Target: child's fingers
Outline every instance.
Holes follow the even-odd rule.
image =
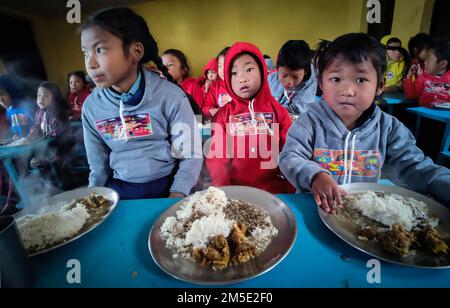
[[[329,192],[324,194],[326,195],[324,196],[331,211],[334,211],[335,209],[335,202],[334,198],[333,193],[332,191]]]
[[[315,201],[318,206],[321,206],[322,202],[321,201],[320,194],[314,193],[314,197]]]
[[[328,202],[328,198],[326,194],[325,193],[321,193],[319,196],[319,197],[321,200],[321,206],[324,211],[328,213],[331,212],[330,202],[329,204]]]

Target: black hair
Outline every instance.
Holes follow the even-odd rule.
[[[231,47],[226,47],[220,51],[216,57],[217,61],[220,57],[221,56],[225,56],[228,51],[230,48]]]
[[[282,46],[278,54],[276,66],[279,67],[286,67],[292,70],[298,70],[302,69],[305,71],[305,75],[304,80],[308,80],[311,74],[311,63],[312,53],[310,48],[308,44],[303,40],[289,40]]]
[[[396,37],[391,37],[393,38],[389,38],[386,44],[386,46],[392,43],[398,43],[402,44],[401,40],[400,39]]]
[[[38,88],[44,88],[48,90],[52,93],[53,100],[52,105],[50,108],[51,109],[51,113],[60,118],[66,117],[67,114],[69,109],[68,105],[66,101],[63,96],[62,92],[60,88],[57,84],[47,81],[45,81],[40,84]]]
[[[447,39],[437,39],[433,41],[433,46],[431,50],[436,57],[438,63],[442,61],[447,61],[447,66],[446,70],[450,70],[450,41]]]
[[[183,78],[189,76],[190,68],[190,67],[188,64],[187,59],[185,55],[182,51],[175,49],[169,49],[165,51],[164,52],[162,55],[171,55],[177,58],[179,61],[181,65],[181,68],[183,72]]]
[[[265,54],[263,56],[264,59],[271,59],[271,57],[269,55]]]
[[[352,63],[357,64],[361,63],[364,61],[370,61],[374,67],[377,73],[377,80],[379,85],[383,83],[383,78],[387,65],[385,48],[378,40],[364,33],[348,33],[337,38],[332,42],[324,40],[317,44],[313,62],[317,64],[318,77],[319,83],[321,81],[323,73],[328,66],[339,56]]]
[[[70,77],[74,76],[78,77],[83,81],[84,85],[87,85],[86,76],[85,72],[83,71],[73,71],[68,74],[68,82],[70,79]]]
[[[422,50],[431,48],[433,44],[433,40],[431,36],[427,34],[423,33],[419,33],[410,39],[408,43],[408,50],[412,58],[418,58],[418,56]]]
[[[133,42],[140,42],[144,47],[144,54],[139,64],[143,64],[152,61],[168,80],[175,83],[172,78],[167,69],[163,64],[161,59],[158,54],[158,47],[156,42],[150,32],[147,24],[143,17],[137,14],[132,10],[126,7],[118,7],[116,8],[110,8],[99,11],[88,17],[79,30],[80,33],[89,28],[95,26],[97,26],[109,32],[120,39],[122,42],[125,55],[127,55],[129,47]]]
[[[7,93],[11,98],[13,106],[14,106],[16,100],[18,100],[22,98],[21,94],[19,89],[10,78],[6,75],[0,75],[0,90],[1,90]]]

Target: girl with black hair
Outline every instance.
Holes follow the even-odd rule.
[[[169,73],[172,77],[184,90],[187,93],[193,98],[200,109],[203,107],[204,100],[204,96],[201,88],[197,82],[194,78],[189,77],[190,73],[190,68],[187,62],[187,58],[182,51],[175,49],[168,49],[163,53],[162,58],[163,63],[167,68]]]
[[[342,204],[342,196],[347,193],[338,185],[361,182],[377,183],[382,175],[400,186],[406,186],[420,193],[428,194],[444,204],[450,205],[450,170],[437,165],[418,148],[410,131],[397,119],[385,113],[374,103],[375,97],[381,94],[384,85],[383,76],[386,67],[385,48],[375,39],[363,33],[352,33],[341,36],[332,42],[323,42],[318,51],[317,64],[319,85],[323,91],[323,100],[316,104],[312,104],[308,111],[300,116],[289,130],[287,140],[280,157],[280,169],[288,179],[299,191],[306,190],[312,191],[317,205],[327,212],[335,212]]]
[[[68,77],[69,91],[70,92],[67,99],[68,104],[71,110],[71,114],[70,119],[73,120],[79,120],[81,117],[81,113],[82,107],[86,98],[90,95],[91,91],[87,84],[85,73],[82,71],[75,71],[70,73],[69,73]]]
[[[37,97],[36,101],[39,108],[35,115],[35,123],[30,132],[29,138],[44,137],[54,137],[63,135],[68,132],[69,128],[68,121],[68,112],[69,114],[68,106],[64,98],[63,98],[61,90],[58,85],[51,82],[45,81],[40,84],[38,88]]]
[[[122,199],[128,199],[169,197],[183,197],[189,194],[192,188],[196,184],[202,165],[201,140],[187,96],[181,88],[176,85],[158,55],[158,47],[144,19],[129,8],[114,8],[101,11],[89,17],[81,27],[81,47],[84,55],[87,72],[97,86],[85,102],[82,114],[84,139],[90,171],[89,186],[108,186],[118,191]],[[159,73],[143,69],[143,65],[151,60],[166,78],[161,77]]]

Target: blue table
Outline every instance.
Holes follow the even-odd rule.
[[[11,147],[5,146],[0,147],[0,159],[9,175],[19,197],[24,204],[29,204],[29,199],[27,191],[20,179],[19,173],[17,171],[12,160],[19,157],[23,157],[29,155],[34,151],[37,150],[37,151],[45,149],[50,139],[43,139],[27,144],[20,146],[15,146]]]
[[[422,107],[417,107],[413,108],[408,108],[407,110],[417,115],[417,118],[415,132],[415,137],[417,141],[420,133],[421,122],[421,118],[423,117],[442,122],[446,123],[446,127],[440,151],[441,155],[445,156],[450,158],[450,150],[449,152],[450,144],[450,111],[443,110],[433,109]]]
[[[31,258],[38,276],[34,287],[164,287],[179,288],[194,287],[195,285],[177,280],[164,273],[153,261],[149,253],[147,241],[151,226],[160,214],[177,200],[171,199],[156,199],[152,200],[120,201],[116,209],[108,219],[94,230],[77,240],[46,254]],[[232,286],[246,288],[271,287],[450,287],[450,270],[419,269],[381,262],[381,284],[369,284],[366,279],[369,269],[366,264],[372,258],[346,244],[327,229],[318,216],[316,207],[310,194],[280,195],[278,196],[292,208],[298,224],[298,234],[296,242],[291,251],[282,262],[269,272],[258,277]],[[79,260],[81,267],[81,284],[71,285],[67,283],[66,276],[70,268],[65,267],[70,259]]]
[[[394,107],[396,105],[417,104],[417,100],[412,100],[406,99],[403,92],[397,92],[393,93],[383,93],[381,96],[386,103],[387,105],[387,113],[391,114],[392,116]]]

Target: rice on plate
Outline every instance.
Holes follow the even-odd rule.
[[[178,257],[178,253],[184,258],[196,261],[202,265],[211,267],[215,270],[223,269],[233,264],[238,264],[246,262],[262,253],[270,243],[273,237],[277,236],[278,230],[273,226],[269,214],[264,210],[246,202],[238,200],[228,199],[225,192],[215,187],[210,187],[205,191],[196,193],[188,198],[181,205],[175,216],[171,216],[166,218],[160,229],[160,233],[166,241],[166,247],[175,248],[177,252],[173,257]]]

